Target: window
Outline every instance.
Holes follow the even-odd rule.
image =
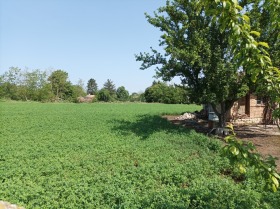
[[[256,102],[257,105],[262,105],[263,103],[263,99],[261,97],[257,97]]]

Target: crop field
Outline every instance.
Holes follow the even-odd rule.
[[[11,102],[0,102],[0,199],[22,206],[27,209],[58,208],[72,209],[81,208],[161,208],[171,209],[196,208],[280,208],[280,193],[263,192],[260,188],[261,183],[249,178],[245,182],[239,183],[221,172],[229,166],[228,161],[220,156],[221,141],[207,137],[182,127],[174,125],[160,117],[164,114],[179,114],[189,111],[199,110],[200,106],[188,105],[175,105],[126,103],[104,104],[100,103],[88,104],[62,104]]]

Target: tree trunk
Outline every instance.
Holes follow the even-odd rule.
[[[215,104],[211,104],[212,107],[217,116],[218,116],[219,120],[219,127],[220,127],[224,128],[226,125],[226,117],[228,112],[231,108],[233,105],[234,101],[225,101],[220,103],[220,113],[218,110],[216,105]]]

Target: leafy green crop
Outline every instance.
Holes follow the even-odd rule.
[[[0,199],[24,206],[27,209],[42,208],[166,208],[277,208],[280,204],[280,192],[272,193],[263,192],[256,181],[249,179],[244,183],[236,183],[228,176],[221,173],[222,168],[229,167],[229,161],[219,156],[221,146],[218,141],[194,132],[183,127],[173,125],[161,117],[162,114],[179,114],[183,112],[198,110],[199,106],[180,105],[117,103],[119,104],[51,104],[8,102],[0,102]]]

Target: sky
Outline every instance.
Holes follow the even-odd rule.
[[[124,86],[130,93],[143,91],[153,83],[155,73],[154,68],[146,70],[140,70],[141,62],[136,62],[135,55],[141,52],[149,52],[151,46],[157,49],[161,33],[159,30],[148,23],[144,14],[146,12],[152,15],[155,10],[165,4],[165,0],[69,0],[0,0],[0,76],[12,66],[32,70],[36,69],[47,70],[55,70],[60,69],[68,72],[69,79],[73,84],[77,84],[80,79],[84,80],[85,85],[90,78],[94,78],[101,89],[107,79],[111,79],[117,87]]]

